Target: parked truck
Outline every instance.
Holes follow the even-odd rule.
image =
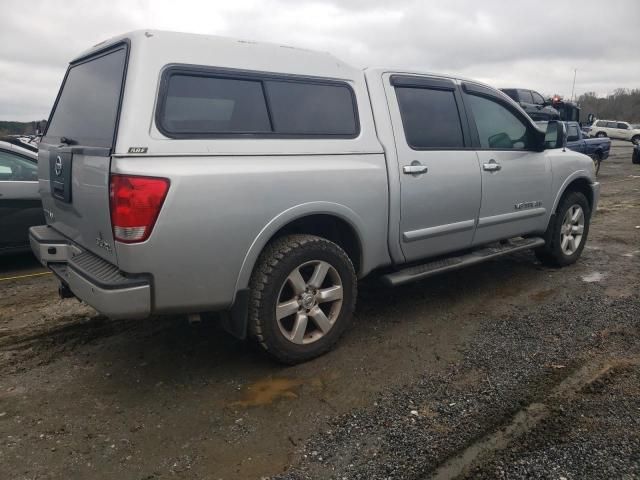
[[[578,122],[565,122],[567,133],[567,147],[574,151],[582,153],[591,157],[595,164],[596,174],[599,172],[601,162],[609,157],[611,145],[611,140],[606,137],[598,137],[590,138],[584,134]]]
[[[186,314],[197,317],[212,311],[222,312],[222,325],[239,338],[252,337],[273,357],[285,363],[302,362],[329,350],[348,326],[355,306],[358,279],[374,274],[391,287],[531,248],[545,264],[560,266],[575,262],[583,250],[600,192],[591,160],[564,148],[564,125],[552,120],[543,131],[507,95],[476,81],[401,69],[356,69],[325,53],[224,38],[139,30],[92,47],[70,63],[40,145],[38,174],[47,224],[30,229],[33,253],[60,278],[62,295],[75,295],[108,316],[133,318],[161,314]]]

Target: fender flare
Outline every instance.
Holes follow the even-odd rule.
[[[579,170],[574,172],[566,178],[557,193],[551,210],[551,214],[555,214],[558,205],[561,199],[569,185],[574,181],[578,179],[582,179],[586,180],[589,184],[593,183],[590,177],[588,172],[584,170]]]
[[[301,204],[291,207],[277,215],[266,224],[255,238],[244,257],[240,271],[237,278],[234,293],[248,287],[253,269],[260,254],[271,238],[281,229],[290,223],[306,216],[323,214],[335,216],[348,223],[354,230],[359,240],[363,238],[364,222],[353,210],[341,204],[323,201],[315,201]],[[365,245],[360,241],[363,264],[366,254]]]

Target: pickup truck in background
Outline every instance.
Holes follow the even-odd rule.
[[[590,156],[594,161],[596,169],[596,175],[599,171],[601,162],[609,157],[611,145],[611,140],[606,137],[598,137],[590,138],[585,135],[578,122],[565,122],[567,133],[567,148]]]
[[[138,318],[159,314],[183,314],[196,317],[218,311],[224,328],[239,338],[251,337],[271,356],[285,363],[303,362],[326,352],[349,327],[357,296],[357,280],[373,273],[391,287],[531,248],[543,263],[562,267],[578,261],[587,240],[590,220],[598,202],[599,187],[590,158],[564,148],[565,124],[552,120],[541,130],[509,96],[475,81],[410,70],[354,68],[325,53],[218,37],[141,30],[98,44],[70,63],[38,152],[38,176],[47,225],[30,228],[31,246],[38,259],[62,281],[61,295],[75,295],[110,317]],[[96,81],[101,85],[101,95],[95,96]]]

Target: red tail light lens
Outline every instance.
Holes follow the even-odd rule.
[[[164,178],[120,175],[111,175],[110,180],[110,201],[111,221],[115,240],[126,243],[132,243],[141,242],[147,239],[151,233],[169,188],[170,181]]]

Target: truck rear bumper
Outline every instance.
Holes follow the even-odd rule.
[[[129,275],[118,270],[118,268],[92,253],[78,246],[49,226],[30,227],[29,236],[31,248],[34,254],[43,265],[51,270],[72,291],[75,296],[84,301],[106,316],[113,318],[143,318],[151,314],[151,278],[147,275]]]

